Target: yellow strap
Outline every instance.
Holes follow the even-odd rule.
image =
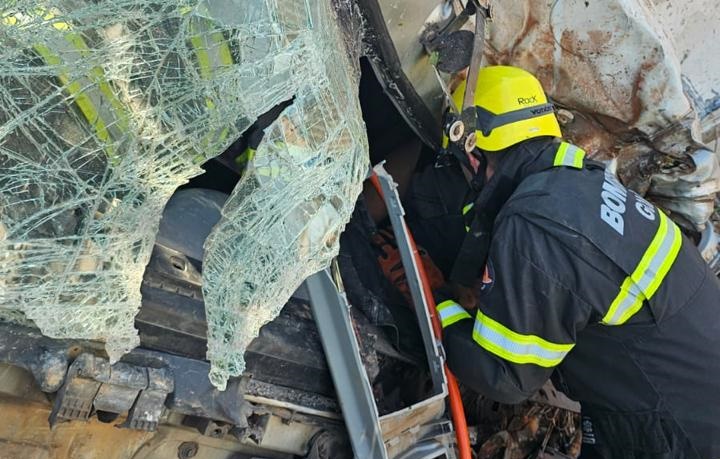
[[[474,203],[469,203],[462,208],[462,213],[464,217],[474,206]],[[468,232],[469,232],[471,228],[467,225],[465,225],[465,231]]]
[[[659,216],[659,228],[632,274],[624,280],[618,293],[601,322],[607,325],[620,325],[626,322],[641,309],[644,301],[651,299],[661,284],[678,255],[682,241],[682,236],[678,227],[660,210],[656,210]]]
[[[486,350],[503,359],[517,364],[534,364],[544,367],[553,367],[559,364],[574,346],[574,343],[566,344],[553,343],[535,335],[526,335],[518,333],[506,327],[478,310],[473,331],[473,338],[475,342]]]
[[[190,42],[197,58],[200,72],[202,78],[207,80],[212,79],[218,69],[222,67],[229,67],[233,65],[233,61],[231,52],[226,40],[220,31],[212,31],[213,23],[205,18],[193,17],[190,20],[190,29],[193,34],[190,38]]]
[[[574,145],[562,141],[556,152],[554,159],[553,166],[558,167],[570,167],[582,170],[585,154],[584,150]]]

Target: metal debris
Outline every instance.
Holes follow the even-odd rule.
[[[547,382],[540,391],[527,401],[517,405],[506,405],[495,402],[466,390],[463,397],[469,422],[474,426],[476,450],[478,459],[522,459],[530,457],[577,458],[580,453],[582,434],[580,427],[580,405],[556,390],[551,383]]]
[[[695,231],[702,230],[711,213],[714,194],[720,189],[720,168],[707,177],[705,163],[696,165],[694,152],[703,151],[698,119],[720,105],[720,98],[715,91],[720,62],[708,63],[697,45],[698,35],[713,37],[718,34],[714,29],[701,33],[692,24],[703,23],[717,17],[718,6],[709,0],[641,2],[637,0],[588,1],[574,0],[556,1],[511,0],[494,9],[493,21],[490,27],[486,57],[489,63],[517,65],[535,73],[555,102],[573,115],[563,128],[564,134],[598,159],[618,158],[619,174],[628,185],[673,213],[679,223]]]

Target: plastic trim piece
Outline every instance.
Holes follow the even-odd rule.
[[[359,354],[359,348],[349,315],[349,305],[332,280],[328,271],[324,270],[309,277],[306,282],[312,309],[343,414],[355,457],[371,459],[388,459],[379,422],[379,416],[370,384]]]
[[[423,341],[433,384],[434,394],[447,394],[446,382],[443,370],[443,363],[439,350],[440,346],[433,334],[427,310],[427,303],[420,282],[418,267],[413,256],[409,240],[407,227],[403,218],[404,210],[396,190],[396,185],[391,177],[385,170],[382,163],[373,168],[382,186],[383,196],[400,254],[402,263],[407,273],[407,279]]]

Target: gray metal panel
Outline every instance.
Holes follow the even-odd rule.
[[[340,294],[327,271],[322,271],[313,275],[306,280],[307,289],[310,297],[312,309],[332,376],[355,456],[364,459],[388,459],[379,423],[379,416],[374,400],[371,387],[359,355],[359,348],[349,316],[349,306],[344,296]]]
[[[447,451],[446,446],[435,440],[429,440],[415,445],[409,450],[397,457],[396,459],[432,459],[442,457]]]
[[[382,164],[378,164],[374,169],[382,188],[383,197],[393,229],[397,245],[405,271],[425,349],[428,365],[433,383],[433,392],[429,398],[412,406],[396,412],[383,416],[383,422],[389,422],[392,418],[397,424],[402,418],[409,419],[418,419],[418,422],[427,422],[429,419],[423,419],[425,410],[440,398],[445,398],[447,394],[447,383],[445,378],[443,357],[440,352],[441,348],[440,343],[435,337],[432,329],[427,307],[427,301],[420,282],[419,270],[413,254],[410,242],[410,234],[403,217],[404,211],[397,191],[397,187],[391,176],[385,170]],[[455,458],[455,453],[452,447],[434,439],[421,442],[400,454],[394,459],[421,459],[441,457]]]
[[[374,168],[382,187],[383,196],[392,226],[402,263],[404,267],[424,345],[434,389],[433,395],[447,392],[446,383],[443,367],[443,360],[440,354],[440,344],[434,337],[427,309],[427,301],[420,283],[419,271],[413,255],[409,240],[409,232],[403,217],[404,211],[396,190],[396,185],[391,177],[385,170],[381,163]]]
[[[427,25],[434,23],[445,24],[455,17],[455,12],[451,1],[429,0],[398,1],[384,0],[379,0],[378,4],[382,12],[386,27],[395,48],[404,73],[410,81],[415,90],[435,117],[439,125],[443,102],[443,93],[430,64],[428,55],[420,42],[420,37]]]

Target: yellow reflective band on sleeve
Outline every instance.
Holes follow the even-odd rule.
[[[73,32],[72,24],[57,18],[62,16],[59,12],[38,7],[28,16],[20,13],[10,16],[6,14],[2,16],[4,25],[11,26],[23,24],[36,18],[51,21],[48,25],[58,31],[58,38],[47,42],[34,44],[33,48],[48,65],[56,67],[58,71],[57,77],[63,85],[63,89],[73,100],[82,115],[92,127],[98,140],[104,144],[103,149],[112,164],[117,164],[120,160],[116,152],[116,143],[128,134],[129,112],[115,94],[106,78],[103,69],[99,66],[92,67],[86,75],[78,76],[73,75],[74,70],[86,62],[91,55],[91,51],[80,33]]]
[[[578,169],[582,169],[585,154],[584,150],[574,145],[562,141],[555,155],[553,166],[558,167],[564,166]]]
[[[2,23],[5,25],[9,26],[13,26],[17,24],[18,20],[17,18],[9,13],[4,13],[2,16]]]
[[[478,310],[474,326],[473,337],[475,342],[489,352],[505,360],[519,364],[533,364],[549,368],[558,365],[570,351],[574,347],[574,343],[568,344],[559,344],[548,341],[535,335],[524,335],[513,331],[487,316]]]
[[[201,78],[205,80],[210,80],[216,77],[219,71],[231,68],[234,62],[230,48],[221,31],[213,30],[214,26],[211,20],[198,17],[190,17],[189,27],[192,34],[189,40],[197,61]],[[201,139],[200,148],[201,152],[214,150],[213,144],[218,144],[224,147],[230,132],[226,126],[225,128],[210,132]],[[206,97],[205,104],[208,111],[215,111],[217,108],[215,103],[210,97]],[[204,153],[199,153],[193,158],[196,163],[202,163],[207,159]],[[190,13],[193,9],[181,8],[179,13],[184,16]]]
[[[654,237],[637,266],[631,275],[625,279],[618,294],[611,304],[601,323],[608,325],[622,325],[641,309],[644,301],[652,298],[664,279],[678,255],[682,242],[682,236],[678,227],[662,211],[658,210],[659,218],[659,227]]]
[[[105,144],[103,148],[112,164],[117,164],[120,160],[115,151],[113,140],[120,140],[128,131],[128,116],[124,106],[114,94],[100,67],[93,67],[87,76],[72,80],[66,70],[59,73],[58,78],[64,86],[64,90],[71,96],[82,114],[93,128],[98,139]],[[83,58],[89,53],[89,49],[80,35],[75,33],[69,33],[64,36],[66,42],[72,48],[65,48],[59,40],[54,44],[68,56],[72,55],[71,50],[75,52],[78,59]],[[32,46],[47,64],[64,68],[70,66],[72,62],[64,62],[60,56],[43,43]]]
[[[190,42],[197,59],[200,72],[202,78],[207,80],[212,79],[219,69],[225,67],[229,67],[233,65],[233,61],[230,49],[221,31],[212,31],[212,22],[206,19],[200,18],[191,18],[190,27],[191,32],[195,34],[190,37]]]
[[[240,167],[244,167],[254,158],[256,151],[254,148],[248,147],[242,154],[235,158],[235,163]]]
[[[461,320],[468,319],[472,319],[469,313],[457,303],[451,300],[447,300],[437,305],[436,308],[441,321],[442,329]]]

